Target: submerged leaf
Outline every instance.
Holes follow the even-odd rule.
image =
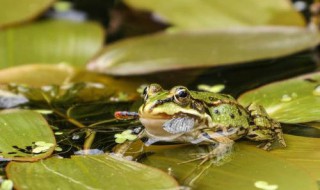
[[[153,168],[134,162],[106,155],[101,156],[74,156],[70,159],[64,159],[52,158],[33,163],[26,163],[12,162],[7,166],[6,170],[9,177],[14,183],[16,189],[45,189],[49,190],[62,189],[90,189],[92,190],[115,189],[177,189],[178,187],[177,182],[169,175],[157,169]],[[26,180],[26,176],[28,176],[28,180]]]
[[[56,142],[52,131],[50,127],[46,121],[41,114],[32,111],[26,110],[8,110],[0,112],[0,158],[12,160],[30,161],[34,161],[50,156],[54,149]],[[33,149],[36,148],[35,143],[39,141],[44,141],[50,143],[50,147],[46,147],[46,149],[38,152],[34,152]]]
[[[71,77],[75,75],[77,70],[69,65],[61,63],[62,64],[49,65],[51,64],[32,64],[24,65],[3,69],[0,70],[0,78],[1,84],[15,83],[16,84],[23,84],[34,87],[39,87],[47,85],[61,85],[69,81]]]
[[[316,72],[311,74],[305,75],[282,81],[269,84],[245,93],[238,98],[238,100],[242,105],[246,106],[254,102],[261,105],[265,107],[266,111],[270,114],[271,117],[281,122],[288,123],[301,123],[315,121],[319,121],[320,115],[320,97],[315,94],[320,83],[320,73]]]
[[[0,68],[1,68],[30,63],[51,63],[53,64],[63,62],[67,62],[74,65],[80,66],[85,64],[102,46],[104,39],[104,34],[102,28],[98,24],[91,22],[75,22],[67,21],[47,20],[45,21],[39,21],[32,24],[28,24],[17,27],[5,29],[0,31]]]
[[[319,41],[319,36],[317,32],[297,27],[249,27],[240,29],[195,31],[173,33],[162,33],[149,36],[132,38],[128,40],[124,40],[114,44],[107,46],[101,54],[88,65],[88,69],[109,74],[118,75],[128,75],[141,74],[176,69],[202,67],[209,67],[233,64],[269,58],[274,58],[294,53],[317,45]]]
[[[305,23],[302,16],[295,10],[289,1],[283,0],[243,0],[239,1],[229,0],[188,0],[187,2],[184,0],[171,0],[171,2],[154,0],[125,0],[126,3],[134,8],[148,10],[152,11],[164,18],[164,21],[174,25],[176,27],[182,29],[192,29],[223,28],[233,28],[241,26],[274,25],[303,26]],[[248,7],[250,7],[250,11],[248,11]]]

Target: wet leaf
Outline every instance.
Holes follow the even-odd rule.
[[[127,4],[135,8],[152,11],[159,15],[165,21],[181,29],[200,29],[215,28],[230,28],[234,29],[235,27],[244,26],[271,25],[303,26],[305,23],[302,17],[293,7],[290,1],[282,0],[264,0],[260,1],[248,0],[235,1],[231,0],[189,0],[186,2],[183,0],[173,0],[169,2],[165,1],[149,0],[124,0]],[[248,11],[248,7],[250,7],[250,11]]]
[[[20,189],[46,189],[50,190],[57,189],[89,189],[93,190],[104,189],[173,189],[178,188],[177,183],[174,179],[164,172],[138,163],[105,155],[103,156],[74,156],[70,159],[64,159],[52,158],[33,163],[27,163],[11,162],[6,169],[9,177],[14,183],[15,188]]]
[[[149,36],[132,38],[128,40],[124,40],[106,47],[99,56],[88,65],[88,69],[109,74],[118,75],[127,75],[142,74],[167,70],[200,67],[211,67],[238,63],[269,58],[273,58],[294,53],[317,45],[319,41],[319,37],[317,33],[306,29],[295,27],[251,27],[242,29],[199,31],[195,32],[162,33]]]
[[[270,116],[281,122],[288,123],[301,123],[313,121],[319,121],[320,115],[320,97],[315,92],[320,84],[320,72],[310,74],[301,76],[290,79],[277,82],[263,86],[245,93],[239,97],[238,101],[243,105],[246,106],[253,102],[260,104],[265,107]]]
[[[54,149],[56,142],[52,131],[50,127],[46,121],[41,114],[32,111],[26,110],[8,110],[0,112],[0,127],[1,131],[0,136],[0,159],[9,159],[23,161],[34,161],[50,156]],[[37,141],[41,141],[52,144],[52,146],[43,151],[34,154],[33,150],[36,146],[35,144]]]
[[[91,22],[77,22],[65,21],[43,20],[45,21],[40,21],[30,24],[22,25],[18,27],[10,28],[0,31],[0,68],[30,63],[51,63],[53,64],[63,62],[67,62],[74,65],[80,66],[86,63],[102,46],[104,39],[104,34],[101,28],[98,24]]]
[[[25,0],[18,3],[14,1],[8,0],[1,0],[0,3],[1,4],[0,11],[0,29],[6,26],[19,23],[26,21],[32,20],[43,12],[50,7],[55,0]]]
[[[153,154],[148,156],[142,163],[160,168],[173,174],[182,185],[193,185],[194,189],[199,189],[203,190],[210,189],[218,190],[223,189],[234,189],[241,190],[256,189],[255,184],[260,181],[266,182],[270,185],[276,185],[281,189],[287,190],[296,189],[304,189],[317,190],[317,185],[316,181],[319,177],[319,167],[316,166],[320,157],[319,152],[318,140],[313,143],[307,140],[308,143],[303,143],[303,140],[309,138],[284,135],[288,143],[288,148],[282,149],[278,149],[267,152],[255,147],[254,143],[250,142],[236,142],[236,150],[230,161],[220,166],[210,165],[207,163],[200,167],[198,167],[199,162],[193,162],[182,164],[180,163],[193,159],[192,154],[197,153],[202,153],[207,150],[200,147],[195,147],[188,146],[180,148],[174,148],[158,150]],[[302,158],[305,154],[309,154],[306,159]],[[311,171],[313,176],[308,175]],[[299,162],[299,165],[294,164]],[[304,166],[305,162],[308,165]]]

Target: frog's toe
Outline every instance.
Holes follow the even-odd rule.
[[[263,142],[258,145],[257,147],[267,151],[269,151],[274,147],[280,146],[281,147],[286,147],[286,144],[283,138],[282,139],[282,135],[281,138],[277,138],[272,140]]]
[[[267,151],[270,151],[272,148],[273,142],[271,141],[267,141],[269,142],[264,142],[259,144],[258,146],[257,144],[257,147]]]

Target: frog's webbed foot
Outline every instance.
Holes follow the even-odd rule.
[[[269,116],[263,107],[254,103],[247,107],[253,122],[248,131],[248,133],[246,137],[247,138],[254,141],[263,141],[263,143],[259,144],[258,147],[263,149],[266,150],[271,150],[274,144],[277,143],[282,147],[286,147],[286,144],[284,140],[282,131],[280,123],[276,121],[269,117]]]
[[[234,141],[226,137],[219,133],[215,132],[207,131],[202,134],[203,137],[200,137],[201,141],[202,142],[211,143],[208,145],[209,151],[210,152],[194,154],[197,158],[184,162],[185,163],[200,160],[202,160],[200,164],[201,165],[206,162],[210,161],[216,165],[219,165],[223,163],[225,163],[221,161],[225,160],[230,157],[231,153],[232,153]]]

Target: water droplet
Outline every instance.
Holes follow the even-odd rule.
[[[76,134],[72,136],[72,140],[76,140],[80,139],[80,136]]]
[[[317,85],[313,91],[313,95],[318,96],[320,96],[320,85]]]
[[[272,185],[267,183],[269,182],[263,181],[256,181],[254,184],[255,187],[263,190],[274,190],[278,189],[278,185]]]
[[[281,102],[288,102],[292,100],[292,97],[290,95],[286,94],[284,94],[281,99]]]

